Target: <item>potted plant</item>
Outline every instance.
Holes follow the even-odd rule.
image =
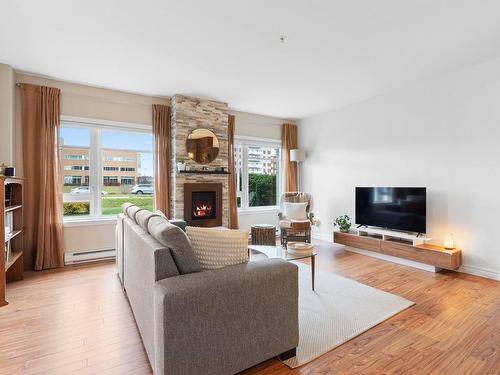
[[[349,232],[351,225],[350,217],[347,215],[341,215],[335,219],[334,226],[339,228],[340,232],[346,233]]]

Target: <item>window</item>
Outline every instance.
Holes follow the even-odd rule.
[[[67,160],[88,160],[88,156],[86,155],[70,154],[66,154],[65,156],[64,154],[64,159]]]
[[[281,191],[280,166],[281,154],[281,147],[279,142],[267,142],[256,140],[236,139],[234,148],[235,158],[235,165],[237,196],[237,204],[239,208],[246,209],[256,207],[263,207],[276,206],[278,203],[278,198]]]
[[[121,177],[121,184],[124,185],[133,185],[135,180],[135,178],[133,177]]]
[[[153,206],[154,191],[152,146],[153,142],[151,130],[139,128],[125,128],[102,126],[77,122],[62,121],[60,130],[61,160],[63,167],[63,204],[65,218],[85,217],[90,218],[95,218],[115,215],[121,212],[121,205],[126,202],[132,202],[140,207],[152,210]],[[148,186],[148,194],[137,194],[133,184],[144,184]]]
[[[135,162],[136,160],[136,158],[128,157],[114,156],[110,156],[108,155],[104,157],[105,161],[112,162]]]

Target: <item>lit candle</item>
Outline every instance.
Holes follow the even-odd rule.
[[[455,243],[453,234],[446,234],[444,237],[444,248],[450,250],[455,248]]]

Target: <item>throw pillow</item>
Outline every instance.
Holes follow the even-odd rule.
[[[285,202],[284,205],[285,217],[290,220],[305,220],[307,219],[307,215],[306,211],[308,203],[306,202]]]
[[[222,268],[229,265],[233,265],[248,262],[248,231],[236,230],[230,230],[223,228],[209,228],[193,227],[187,226],[186,232],[191,242],[195,254],[202,268],[206,270]]]

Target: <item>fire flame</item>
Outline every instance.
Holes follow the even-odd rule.
[[[193,216],[196,217],[204,217],[210,215],[212,211],[212,205],[202,204],[201,205],[197,205],[195,209],[193,211]]]

